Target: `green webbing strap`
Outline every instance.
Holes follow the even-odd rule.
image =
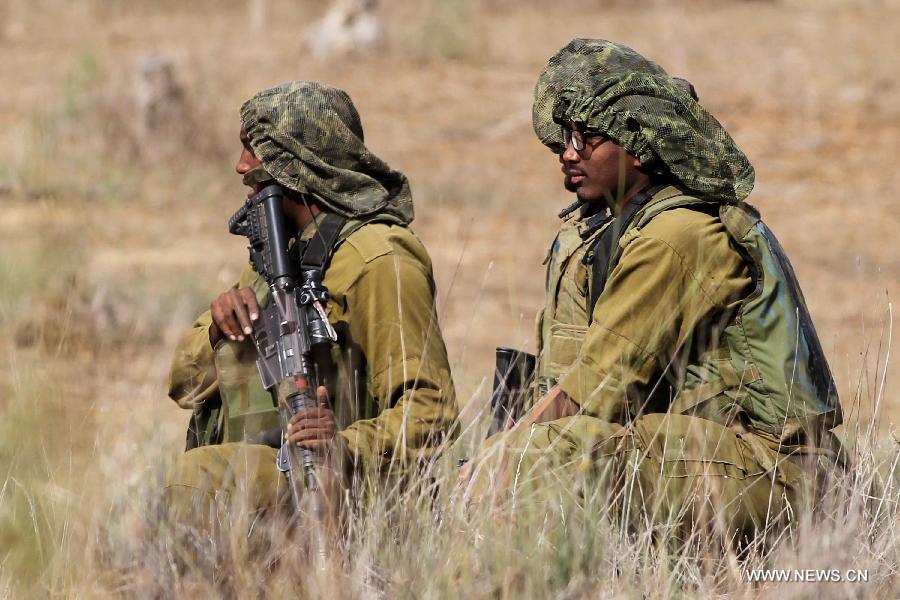
[[[301,251],[300,257],[301,271],[314,268],[320,270],[323,274],[330,260],[342,230],[347,220],[345,217],[332,213],[327,213],[322,220],[318,223],[317,228],[310,239],[306,241],[305,246]]]
[[[213,397],[208,398],[202,402],[201,406],[195,408],[189,420],[186,438],[185,451],[206,445],[221,443],[221,433],[218,422],[221,411],[221,400],[217,391]]]
[[[298,240],[292,248],[292,260],[300,259],[300,273],[313,269],[319,270],[322,278],[337,245],[341,238],[341,233],[347,221],[346,217],[333,213],[326,213],[318,223],[316,229],[308,240],[302,242]],[[266,445],[275,448],[281,447],[282,435],[281,426],[262,431],[246,441],[249,443]]]
[[[636,215],[652,197],[668,185],[654,185],[635,195],[627,204],[623,212],[601,233],[588,250],[582,262],[591,269],[591,283],[589,293],[588,325],[592,322],[594,308],[606,284],[610,272],[614,266],[610,262],[614,249]]]

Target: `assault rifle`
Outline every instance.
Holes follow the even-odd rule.
[[[535,356],[526,352],[507,347],[496,347],[496,362],[491,403],[492,418],[488,434],[489,436],[512,427],[523,415],[526,398],[530,392],[530,387],[533,381],[536,361]]]
[[[269,185],[247,200],[229,220],[229,232],[248,238],[250,258],[255,269],[269,285],[267,301],[254,324],[252,336],[257,352],[257,364],[263,387],[269,391],[278,410],[282,428],[282,443],[276,462],[278,469],[286,473],[294,506],[298,513],[303,513],[301,499],[307,503],[314,518],[321,520],[321,502],[317,472],[317,456],[315,451],[286,443],[286,429],[291,417],[300,410],[317,407],[316,392],[318,387],[313,352],[336,341],[337,337],[323,309],[329,295],[322,282],[323,272],[317,268],[297,268],[297,262],[290,259],[288,248],[291,239],[282,207],[283,191],[279,185]]]
[[[493,386],[490,400],[491,418],[486,437],[511,429],[523,415],[527,397],[530,393],[535,374],[536,356],[516,349],[501,346],[496,348]],[[458,465],[460,468],[470,459],[464,458],[459,460]]]

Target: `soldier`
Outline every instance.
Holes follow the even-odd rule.
[[[435,310],[435,289],[429,255],[408,226],[413,218],[413,203],[406,176],[393,170],[365,147],[359,115],[346,92],[318,82],[296,81],[257,93],[240,108],[242,150],[236,169],[253,194],[274,181],[285,190],[284,213],[297,230],[296,248],[310,248],[308,241],[335,233],[335,241],[329,244],[323,283],[330,293],[325,312],[339,337],[328,359],[318,361],[320,408],[299,411],[291,420],[287,442],[317,450],[329,448],[355,473],[404,473],[431,456],[452,432],[457,413],[448,361]],[[284,498],[286,485],[274,462],[282,435],[270,395],[263,389],[255,366],[256,352],[249,335],[267,291],[267,284],[248,264],[234,287],[221,294],[179,343],[171,368],[169,394],[180,406],[193,410],[187,451],[169,473],[165,492],[175,511],[221,509],[216,502],[240,487],[251,492],[251,506],[264,509]]]
[[[564,221],[546,256],[546,290],[545,306],[538,312],[537,329],[538,354],[536,369],[533,401],[537,401],[549,392],[562,374],[576,359],[590,322],[587,291],[589,271],[583,260],[587,249],[599,234],[611,221],[605,199],[588,203],[579,197],[558,215]],[[565,150],[559,126],[551,119],[554,103],[559,93],[568,86],[598,79],[623,70],[666,75],[661,67],[626,46],[605,40],[591,39],[574,39],[552,57],[538,79],[533,107],[533,127],[540,141],[558,155],[565,171],[562,156]],[[567,192],[576,192],[570,176],[566,175],[563,184]],[[674,79],[693,95],[694,89],[686,80]]]
[[[572,297],[585,299],[586,334],[557,344],[552,322],[541,360],[559,366],[559,377],[513,431],[488,440],[474,463],[465,470],[473,497],[517,498],[553,488],[548,500],[560,497],[560,481],[582,498],[601,495],[632,528],[639,524],[666,525],[679,537],[701,527],[743,544],[757,532],[790,523],[801,501],[809,499],[818,477],[842,462],[840,447],[830,431],[843,421],[836,389],[794,273],[777,240],[745,200],[753,187],[754,169],[722,126],[701,106],[685,84],[651,68],[632,50],[614,45],[608,53],[640,58],[636,68],[624,63],[558,87],[550,112],[543,111],[545,81],[565,79],[565,50],[552,59],[536,90],[535,129],[542,141],[559,154],[566,185],[590,211],[610,210],[614,220],[585,245],[583,263],[561,267],[558,290],[576,290]],[[559,132],[559,145],[546,133],[550,114]],[[567,50],[585,45],[577,39]]]

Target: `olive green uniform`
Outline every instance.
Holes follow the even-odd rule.
[[[743,259],[731,245],[729,237],[717,217],[685,208],[677,208],[663,213],[621,240],[622,256],[597,303],[593,321],[578,359],[560,380],[559,386],[588,413],[604,420],[620,422],[636,417],[643,399],[653,397],[658,373],[668,372],[670,378],[681,376],[689,363],[698,362],[712,340],[696,340],[698,331],[713,331],[716,325],[729,320],[737,303],[750,292],[751,278]],[[643,406],[644,412],[664,408],[672,400],[666,397],[658,406]]]
[[[545,293],[545,306],[538,312],[537,325],[537,362],[533,401],[540,399],[556,384],[559,378],[574,362],[577,357],[588,329],[589,315],[588,283],[589,277],[589,267],[582,262],[587,249],[603,228],[592,226],[591,219],[599,216],[589,212],[583,207],[566,215],[544,261],[546,268]]]
[[[568,298],[570,313],[578,313],[582,298],[557,294],[558,289],[588,290],[583,295],[596,300],[583,342],[558,343],[545,322],[543,362],[564,365],[577,350],[577,356],[558,378],[559,388],[579,407],[578,415],[505,433],[487,441],[474,465],[469,491],[474,499],[512,500],[513,508],[544,502],[556,507],[567,498],[584,503],[594,500],[624,525],[660,532],[671,525],[682,540],[699,526],[720,533],[725,540],[743,542],[755,533],[792,521],[800,502],[811,498],[821,475],[841,464],[840,448],[829,431],[843,420],[834,383],[792,268],[775,237],[745,200],[754,185],[754,168],[721,125],[698,103],[692,85],[675,79],[627,47],[602,40],[574,40],[550,60],[536,85],[533,118],[538,139],[558,154],[564,147],[560,126],[601,133],[635,157],[653,184],[671,183],[630,199],[625,215],[618,215],[607,240],[586,250],[593,263],[586,287],[579,272],[550,267],[548,277],[573,277],[572,284],[548,282],[548,306],[553,314],[564,314],[558,299]]]
[[[579,209],[563,211],[563,222],[545,261],[547,268],[545,306],[538,314],[537,337],[538,355],[533,400],[539,399],[554,386],[559,378],[574,362],[579,352],[590,321],[588,293],[589,268],[583,262],[586,251],[602,230],[599,213],[588,205],[582,205]],[[575,39],[550,59],[534,89],[533,120],[534,130],[539,140],[558,155],[565,150],[559,126],[552,117],[556,100],[562,90],[574,84],[590,82],[600,77],[625,70],[658,74],[666,74],[662,67],[623,45],[599,39]],[[674,81],[695,96],[692,84],[683,80]]]
[[[520,507],[526,499],[558,501],[561,485],[579,496],[603,494],[634,525],[640,522],[703,525],[742,535],[788,521],[797,502],[811,494],[817,466],[826,469],[837,460],[837,447],[827,438],[810,437],[816,426],[805,430],[799,414],[770,429],[763,416],[775,398],[755,399],[748,388],[762,380],[759,366],[745,361],[741,372],[732,367],[723,331],[735,322],[743,306],[752,300],[755,289],[750,263],[739,251],[720,215],[689,206],[691,199],[670,186],[658,192],[646,207],[651,214],[655,204],[677,201],[676,207],[657,213],[641,226],[628,230],[620,241],[621,255],[595,307],[593,319],[574,363],[559,380],[559,387],[578,405],[582,414],[505,434],[486,443],[473,491],[477,498],[497,482],[498,470]],[[810,409],[802,417],[827,422],[826,430],[840,422],[839,406]]]
[[[339,337],[332,353],[331,368],[320,369],[320,377],[327,390],[336,415],[340,445],[346,449],[348,460],[359,468],[383,472],[389,468],[399,470],[428,457],[450,431],[457,414],[446,352],[436,319],[431,263],[423,246],[407,227],[373,222],[357,228],[337,247],[323,281],[331,295],[325,310]],[[208,332],[211,317],[208,311],[199,317],[176,351],[170,378],[170,395],[181,407],[198,409],[205,401],[221,401],[222,411],[218,416],[227,442],[238,442],[278,424],[269,394],[262,388],[255,364],[256,354],[251,341],[220,341],[214,349],[210,347]],[[198,448],[183,455],[169,477],[170,494],[200,490],[212,494],[228,487],[220,483],[234,477],[235,463],[243,470],[264,504],[275,500],[274,492],[282,478],[275,466],[275,448],[257,444],[229,443]],[[248,267],[237,285],[254,288],[262,301],[266,287],[260,277]]]
[[[323,211],[347,219],[322,280],[331,295],[324,309],[339,338],[328,356],[315,357],[318,381],[327,388],[338,428],[334,456],[363,482],[373,482],[388,474],[406,474],[413,465],[433,455],[453,432],[457,411],[445,346],[437,322],[431,259],[407,226],[413,219],[413,200],[406,176],[392,169],[365,146],[360,116],[348,95],[335,87],[312,81],[293,81],[259,92],[241,106],[240,117],[248,148],[261,165],[243,175],[247,186],[274,181],[285,191],[287,202],[314,201]],[[204,313],[178,347],[171,371],[170,395],[179,405],[195,410],[194,437],[201,447],[186,452],[169,472],[166,489],[171,505],[177,510],[223,508],[241,491],[251,512],[272,505],[286,487],[276,467],[272,436],[264,434],[279,423],[269,395],[261,386],[252,343],[223,340],[212,349],[208,337],[211,314]],[[246,268],[237,286],[254,288],[261,303],[266,300],[266,284],[252,269]],[[318,225],[312,224],[300,237],[309,240]],[[264,439],[269,445],[249,443]]]

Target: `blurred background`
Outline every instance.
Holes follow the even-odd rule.
[[[347,90],[359,109],[370,149],[410,178],[418,216],[413,224],[435,261],[440,318],[467,421],[487,402],[495,345],[534,347],[534,315],[542,303],[543,260],[558,225],[557,212],[572,200],[562,188],[557,159],[534,138],[530,117],[532,88],[546,60],[573,37],[601,37],[625,43],[696,86],[702,103],[725,125],[756,166],[757,185],[750,199],[781,240],[793,262],[836,378],[851,430],[878,410],[881,438],[893,448],[893,421],[900,416],[900,369],[889,363],[893,300],[900,291],[900,168],[900,3],[893,0],[609,0],[345,0],[118,1],[108,0],[1,0],[0,5],[0,474],[0,595],[42,575],[64,545],[90,536],[89,511],[138,490],[157,474],[162,461],[182,450],[187,415],[166,398],[167,371],[176,339],[217,294],[233,284],[247,256],[244,241],[227,233],[226,220],[247,195],[233,169],[240,152],[238,107],[259,89],[293,79],[319,79]]]

